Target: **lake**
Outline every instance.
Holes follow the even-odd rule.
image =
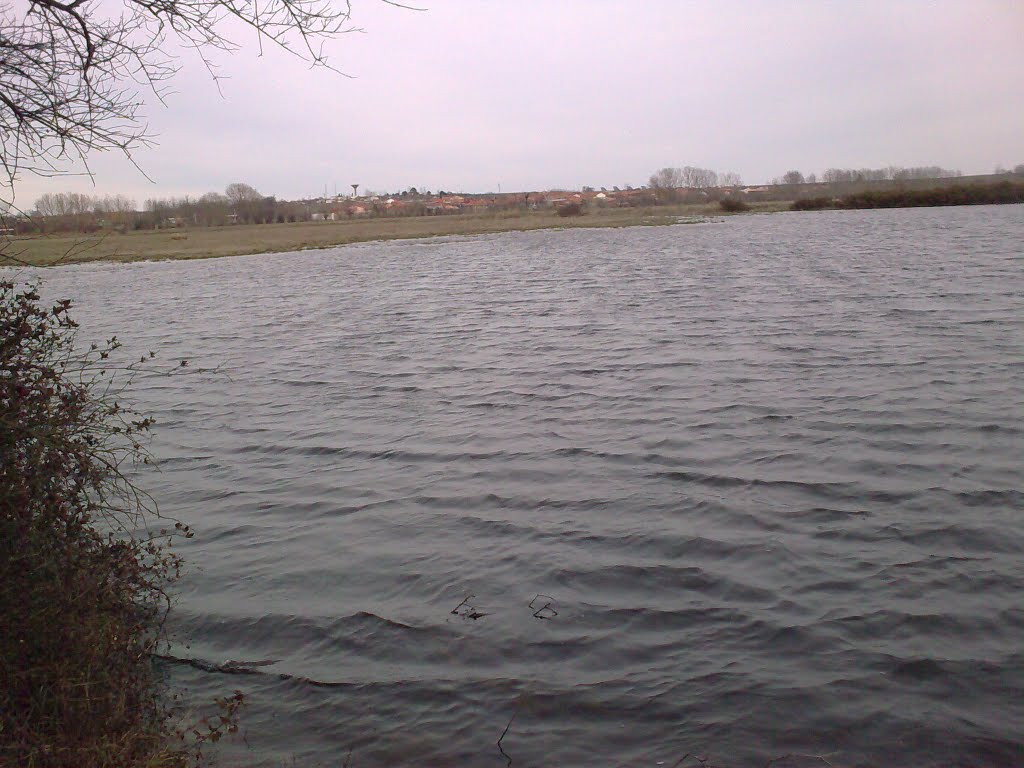
[[[208,666],[230,660],[269,662],[238,675],[168,663],[170,681],[195,702],[239,688],[250,698],[242,720],[247,742],[226,757],[227,765],[340,765],[351,752],[351,766],[673,766],[688,752],[729,767],[757,766],[792,752],[795,765],[862,766],[1021,765],[1024,753],[1024,206],[743,215],[669,227],[539,232],[356,245],[320,251],[190,262],[74,266],[45,272],[46,294],[75,298],[83,339],[118,335],[128,347],[220,372],[140,382],[136,400],[159,420],[152,448],[162,467],[141,477],[165,513],[192,524],[198,534],[180,549],[190,563],[173,616],[174,654]]]

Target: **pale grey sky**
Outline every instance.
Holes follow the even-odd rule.
[[[373,0],[353,0],[354,22],[366,32],[346,35],[330,46],[332,63],[353,77],[348,79],[266,49],[260,59],[252,34],[238,36],[244,51],[223,59],[223,98],[197,59],[186,55],[165,108],[153,99],[146,113],[160,144],[135,156],[154,184],[120,157],[92,157],[95,184],[82,178],[23,179],[18,189],[18,204],[28,206],[43,192],[124,193],[141,203],[148,197],[219,191],[238,180],[286,200],[359,185],[364,189],[393,191],[411,186],[472,192],[642,184],[659,167],[693,165],[740,173],[745,183],[763,182],[792,169],[819,173],[828,167],[941,165],[976,174],[1024,162],[1024,3],[1017,0],[736,1],[722,0],[420,0],[425,12],[406,11]]]

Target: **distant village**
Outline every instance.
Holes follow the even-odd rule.
[[[74,193],[49,193],[41,196],[29,212],[8,211],[2,227],[7,234],[119,231],[304,222],[336,222],[363,218],[483,214],[510,211],[547,211],[570,217],[605,208],[632,208],[677,205],[740,201],[744,204],[791,200],[804,196],[838,195],[870,188],[932,184],[938,179],[959,183],[991,181],[992,176],[962,177],[959,171],[932,166],[919,168],[829,169],[820,178],[793,170],[765,185],[743,186],[738,175],[687,166],[683,168],[664,168],[652,175],[645,186],[477,194],[422,190],[413,187],[394,193],[359,192],[360,184],[351,185],[352,193],[285,201],[264,194],[244,182],[229,184],[223,193],[210,192],[198,197],[150,198],[140,208],[135,200],[122,195],[97,196]],[[1024,175],[1024,164],[1010,170],[998,169],[994,175]]]
[[[568,191],[564,190],[532,192],[475,194],[433,193],[420,194],[415,189],[390,196],[372,195],[363,197],[339,196],[306,201],[315,211],[311,216],[312,220],[337,220],[358,216],[389,215],[400,216],[461,214],[519,209],[560,209],[568,207],[635,207],[656,205],[660,202],[657,193],[646,187],[639,188]],[[675,189],[672,202],[705,201],[711,196],[708,190]],[[732,190],[721,190],[725,194],[731,194]]]
[[[529,211],[546,210],[573,215],[600,208],[653,206],[671,203],[703,202],[734,194],[757,197],[764,194],[759,187],[675,188],[613,188],[476,194],[420,191],[414,187],[392,194],[369,193],[326,196],[290,201],[264,195],[248,184],[231,184],[223,193],[208,193],[197,198],[155,198],[146,200],[140,211],[134,201],[122,196],[100,197],[70,193],[45,194],[37,201],[32,210],[16,217],[8,216],[7,225],[20,233],[45,232],[180,228],[250,224],[341,221],[361,218],[458,215],[519,210]]]

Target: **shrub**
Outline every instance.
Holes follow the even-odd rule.
[[[192,535],[181,523],[171,531],[149,531],[152,507],[125,474],[134,463],[148,461],[143,439],[152,422],[125,409],[118,399],[141,363],[113,366],[117,338],[79,352],[68,300],[44,307],[36,290],[0,280],[0,644],[0,766],[153,766],[181,764],[185,752],[169,748],[170,729],[150,658],[161,639],[169,586],[179,574],[180,560],[169,548],[172,535]]]
[[[741,199],[728,196],[723,198],[719,202],[720,208],[725,212],[734,213],[750,211],[750,205]]]
[[[916,190],[870,191],[843,197],[842,207],[851,208],[908,207],[991,204],[1008,204],[1024,202],[1024,184],[1007,181],[1002,181],[991,184],[962,185]]]
[[[790,208],[795,211],[801,211],[820,210],[835,207],[835,201],[830,197],[817,197],[813,198],[804,198],[794,201]]]
[[[848,195],[838,200],[825,197],[797,200],[792,205],[792,210],[818,210],[824,208],[864,209],[881,208],[951,206],[955,205],[1010,204],[1024,202],[1024,184],[1006,180],[990,184],[958,185],[921,189],[872,190]]]
[[[575,203],[568,203],[561,206],[557,209],[557,214],[561,217],[570,217],[583,215],[583,210],[581,204],[573,202]]]

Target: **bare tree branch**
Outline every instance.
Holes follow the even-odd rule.
[[[262,51],[263,40],[315,66],[332,69],[324,50],[325,43],[360,29],[352,24],[352,0],[125,0],[113,13],[107,0],[25,0],[24,7],[0,0],[0,185],[12,190],[22,174],[53,175],[64,173],[75,160],[83,163],[89,176],[88,157],[95,152],[118,151],[134,163],[133,152],[154,142],[142,115],[146,94],[163,102],[168,83],[180,67],[177,59],[168,51],[171,42],[196,53],[219,88],[221,77],[213,60],[216,53],[232,54],[240,45],[229,34],[240,27],[254,31]],[[409,7],[390,0],[378,0],[390,6]]]

